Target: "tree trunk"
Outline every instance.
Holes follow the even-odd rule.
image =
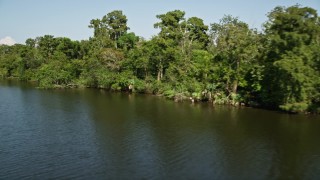
[[[234,80],[233,83],[232,92],[235,94],[237,94],[238,80]]]
[[[160,81],[162,79],[163,73],[163,68],[161,63],[160,63],[157,76],[157,81]]]
[[[236,77],[234,81],[233,80],[233,85],[232,92],[235,94],[237,94],[238,81],[239,73],[240,64],[240,60],[237,60],[236,65],[237,65],[236,68]]]
[[[157,76],[157,81],[160,81],[162,77],[162,68],[159,68]]]
[[[148,76],[148,72],[146,68],[144,68],[145,74],[145,78],[146,80]]]

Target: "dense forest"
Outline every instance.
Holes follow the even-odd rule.
[[[275,7],[268,15],[268,21],[263,24],[263,28],[261,32],[251,28],[244,22],[230,15],[226,15],[217,23],[205,25],[202,19],[197,17],[185,18],[185,12],[178,10],[171,11],[164,14],[157,15],[158,21],[153,27],[159,29],[159,33],[148,40],[143,39],[132,32],[128,32],[127,17],[119,10],[112,11],[99,19],[90,20],[89,28],[93,28],[93,36],[89,40],[75,41],[65,37],[56,37],[49,35],[26,40],[25,45],[17,44],[12,46],[0,45],[0,78],[15,78],[25,81],[36,81],[40,88],[57,88],[84,87],[101,88],[114,91],[128,91],[136,93],[147,93],[165,96],[176,101],[186,100],[199,101],[206,101],[216,104],[224,104],[256,106],[293,112],[311,112],[320,113],[320,20],[315,9],[297,5],[289,7]]]

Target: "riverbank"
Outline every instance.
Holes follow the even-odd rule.
[[[21,81],[23,82],[30,83],[36,88],[45,90],[54,89],[83,89],[87,88],[92,89],[98,89],[111,92],[119,92],[126,93],[141,94],[152,95],[165,98],[171,101],[177,102],[202,103],[207,103],[211,105],[211,106],[224,105],[235,107],[242,107],[240,106],[276,111],[293,114],[320,114],[320,109],[313,111],[298,112],[294,111],[287,110],[287,111],[279,108],[273,107],[267,107],[263,106],[256,102],[250,101],[252,102],[240,102],[230,98],[230,96],[224,96],[220,93],[204,92],[199,93],[183,92],[177,92],[174,90],[169,88],[164,85],[158,85],[162,83],[155,82],[157,85],[150,84],[146,85],[142,89],[141,87],[137,88],[133,84],[129,84],[126,88],[107,88],[102,86],[98,87],[86,86],[82,84],[79,84],[79,82],[65,85],[52,85],[44,87],[45,86],[39,86],[39,82],[35,81]],[[12,78],[7,78],[7,80],[20,81],[19,78],[10,77]]]

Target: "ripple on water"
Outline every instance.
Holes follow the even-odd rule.
[[[202,105],[193,106],[187,103],[178,104],[151,96],[127,95],[106,93],[98,93],[94,90],[84,90],[46,91],[10,85],[4,85],[0,84],[0,179],[277,179],[281,178],[304,179],[320,179],[320,146],[318,137],[320,137],[320,119],[315,116],[303,118],[305,116],[290,116],[274,112],[252,109],[234,109],[222,106],[213,108]]]

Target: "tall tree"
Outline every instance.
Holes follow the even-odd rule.
[[[315,9],[307,7],[301,7],[297,5],[286,8],[284,7],[277,7],[268,14],[269,19],[265,25],[267,39],[268,39],[266,46],[268,50],[266,57],[266,67],[264,85],[263,98],[268,106],[278,106],[282,109],[295,112],[300,111],[305,111],[314,104],[319,104],[319,89],[320,81],[319,66],[316,65],[319,63],[319,55],[318,51],[320,48],[320,31],[319,18]]]
[[[102,18],[102,22],[106,23],[108,31],[109,31],[110,37],[113,41],[117,41],[122,35],[126,34],[127,30],[131,29],[127,26],[127,19],[125,15],[123,14],[121,10],[116,10],[109,13],[105,16]]]
[[[208,44],[209,40],[209,38],[207,34],[208,28],[208,26],[204,24],[203,20],[197,17],[192,17],[187,20],[187,29],[190,35],[189,36],[190,42],[191,44],[195,42],[199,47],[200,48],[204,49]]]
[[[161,14],[156,16],[159,20],[160,18],[160,22],[154,24],[155,29],[156,28],[159,28],[160,30],[159,36],[165,39],[170,39],[174,41],[177,45],[179,43],[182,37],[182,34],[185,29],[186,24],[185,23],[185,17],[184,19],[185,11],[175,10],[174,11],[170,11],[165,14]]]
[[[109,48],[110,46],[110,40],[116,49],[118,47],[117,42],[119,38],[123,35],[127,33],[127,30],[129,30],[129,27],[127,25],[127,19],[125,15],[119,10],[115,10],[102,17],[102,19],[92,19],[90,22],[89,28],[93,28],[94,30],[94,40],[98,43],[97,45],[103,48]]]
[[[215,56],[215,60],[220,68],[216,70],[221,72],[220,73],[222,76],[220,82],[222,78],[224,82],[224,87],[228,92],[228,94],[232,96],[237,96],[238,86],[246,86],[245,76],[248,72],[251,66],[255,63],[258,52],[257,45],[257,33],[249,28],[247,24],[241,21],[237,18],[228,15],[221,19],[220,23],[211,24],[211,50]],[[219,72],[215,73],[219,74]]]
[[[50,35],[44,35],[44,36],[36,38],[37,43],[37,47],[40,51],[41,54],[44,58],[46,60],[50,59],[53,55],[56,48],[58,44],[59,43],[55,40],[54,36]]]

